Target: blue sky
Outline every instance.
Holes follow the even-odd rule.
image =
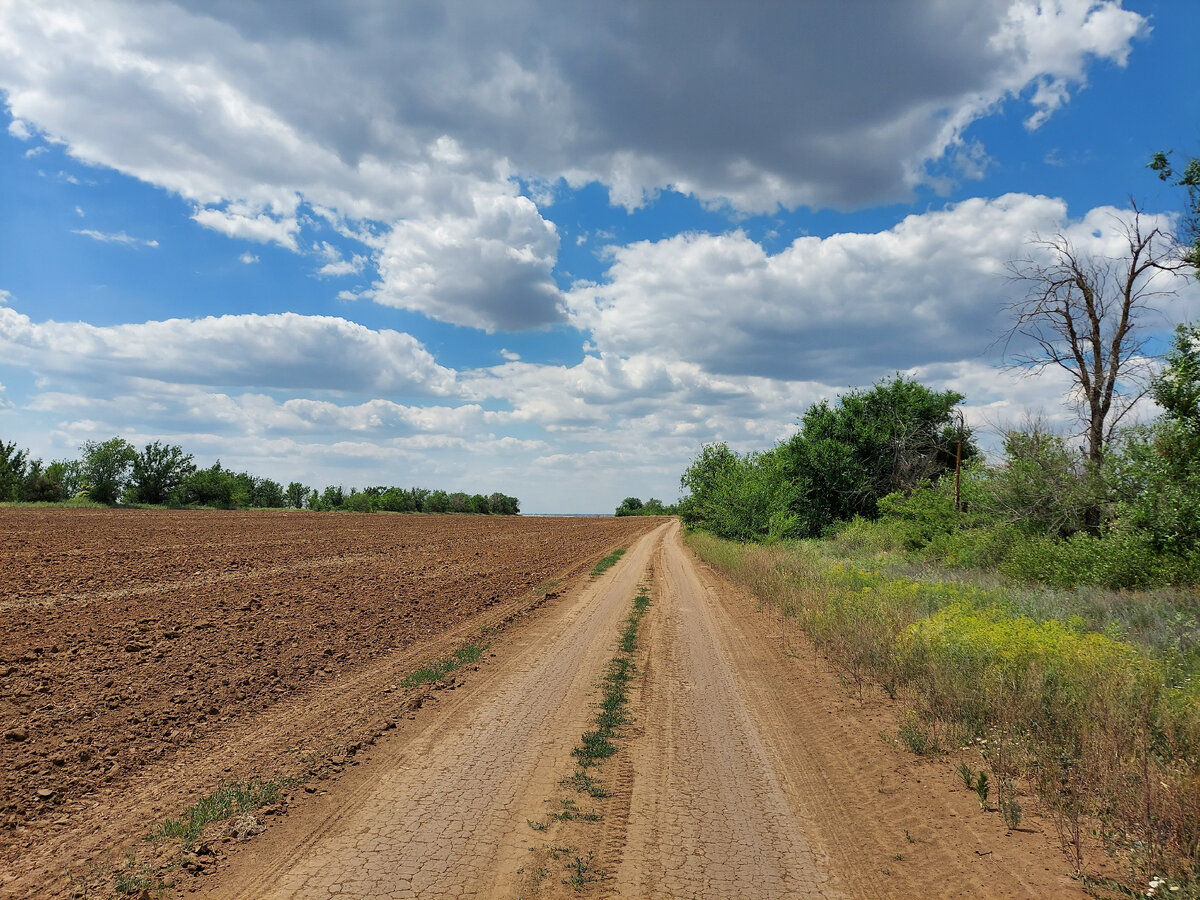
[[[1200,104],[1194,48],[1200,5],[1186,0],[1098,0],[785,4],[492,2],[487,4],[293,3],[65,3],[13,0],[0,13],[0,434],[47,460],[75,456],[80,442],[120,434],[139,444],[156,438],[284,482],[419,485],[518,495],[529,512],[609,512],[625,495],[677,497],[679,474],[705,441],[723,440],[740,450],[763,449],[788,434],[808,404],[899,371],[965,394],[970,421],[991,430],[1039,413],[1071,429],[1061,378],[1022,379],[1000,370],[994,343],[1015,290],[1002,271],[1035,234],[1067,233],[1085,251],[1104,253],[1130,197],[1167,225],[1184,200],[1145,169],[1155,149],[1200,155]],[[1180,282],[1156,329],[1200,312],[1196,285]]]

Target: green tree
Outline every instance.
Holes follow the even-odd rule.
[[[431,513],[445,513],[450,511],[450,501],[449,496],[445,490],[433,490],[426,499],[423,507],[423,511]]]
[[[271,509],[283,508],[286,504],[286,499],[283,487],[280,483],[272,479],[263,477],[253,477],[253,488],[250,505],[254,508]]]
[[[517,498],[506,495],[502,493],[497,492],[492,494],[488,498],[489,511],[493,514],[500,515],[517,515],[519,512],[519,502]]]
[[[1164,410],[1168,418],[1181,422],[1200,432],[1200,324],[1179,324],[1176,329],[1174,340],[1166,356],[1164,369],[1152,380],[1151,392],[1154,399]]]
[[[1122,433],[1107,465],[1108,480],[1117,503],[1116,527],[1146,534],[1155,549],[1178,560],[1200,552],[1200,437],[1194,429],[1178,419],[1164,418],[1152,425],[1133,428]]]
[[[59,470],[52,464],[48,466],[44,466],[41,460],[33,460],[28,466],[21,492],[21,499],[28,502],[60,502],[66,498],[63,488]]]
[[[955,466],[955,446],[959,433],[955,408],[964,396],[954,391],[937,392],[902,376],[881,381],[867,391],[856,391],[839,398],[835,406],[823,401],[811,407],[801,419],[801,431],[781,446],[783,478],[793,487],[790,507],[802,535],[815,536],[831,524],[858,516],[876,518],[878,499],[897,491],[909,491],[935,479]],[[968,460],[978,453],[967,430],[963,431],[963,459]]]
[[[1154,378],[1151,389],[1154,399],[1164,410],[1164,416],[1152,425],[1127,430],[1118,443],[1118,451],[1107,468],[1108,479],[1118,503],[1118,524],[1149,534],[1156,550],[1180,557],[1200,551],[1200,325],[1178,325],[1162,371]]]
[[[6,443],[0,440],[0,502],[15,502],[21,499],[21,494],[27,471],[27,451],[18,450],[15,443]]]
[[[239,488],[239,484],[234,474],[222,467],[219,459],[208,469],[199,469],[186,476],[170,497],[172,504],[187,506],[195,505],[225,509],[233,508],[235,504],[235,493]]]
[[[411,491],[395,487],[390,487],[383,492],[378,501],[380,509],[389,512],[411,512],[416,511],[416,505]]]
[[[1189,245],[1185,252],[1185,261],[1197,270],[1196,276],[1200,277],[1200,158],[1193,157],[1188,160],[1182,171],[1175,170],[1170,161],[1171,152],[1159,152],[1154,154],[1148,167],[1158,173],[1160,179],[1184,187],[1187,193],[1187,203],[1183,220],[1182,238]]]
[[[309,493],[309,488],[297,481],[290,482],[285,490],[285,499],[286,505],[294,509],[300,509],[304,508],[305,500]]]
[[[346,496],[342,504],[342,508],[347,511],[362,513],[369,513],[374,511],[373,497],[372,494],[362,491],[351,489],[350,494]]]
[[[46,477],[59,485],[62,499],[67,500],[75,497],[83,490],[84,484],[81,461],[77,460],[58,460],[49,464],[46,469]]]
[[[188,476],[196,470],[192,455],[184,452],[182,447],[155,441],[147,444],[141,452],[136,453],[132,465],[131,496],[134,502],[158,505],[167,503],[170,496]]]
[[[89,495],[95,502],[113,505],[118,501],[127,485],[134,462],[138,455],[136,449],[123,438],[115,437],[103,442],[88,441],[81,446],[83,476],[88,485]]]
[[[320,500],[320,508],[327,510],[332,510],[341,509],[345,501],[346,494],[340,485],[329,485],[323,491]]]
[[[723,441],[703,446],[699,456],[681,476],[681,485],[688,494],[682,515],[684,522],[690,526],[705,527],[706,523],[719,522],[724,495],[729,489],[729,484],[736,481],[741,459]]]
[[[618,517],[634,515],[639,515],[644,503],[638,497],[626,497],[616,509],[614,514]]]

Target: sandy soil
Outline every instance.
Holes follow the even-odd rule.
[[[40,897],[67,893],[69,870],[76,892],[104,883],[103,872],[132,848],[145,855],[144,835],[153,823],[178,813],[226,779],[296,775],[321,780],[356,765],[376,741],[432,698],[428,690],[404,690],[397,682],[418,666],[442,657],[460,643],[536,612],[574,584],[599,557],[655,527],[645,519],[586,519],[27,509],[2,509],[0,513],[0,703],[0,897]],[[212,871],[207,861],[189,871]]]
[[[784,636],[780,623],[695,560],[680,542],[678,525],[669,522],[642,538],[613,570],[558,599],[495,642],[496,659],[372,746],[369,759],[219,865],[184,885],[217,898],[599,896],[660,897],[968,897],[1084,896],[1066,874],[1067,863],[1031,816],[1032,827],[1008,834],[996,813],[981,813],[973,795],[957,785],[949,761],[917,760],[886,739],[897,723],[887,702],[853,700],[795,631]],[[653,596],[636,657],[640,674],[618,754],[597,769],[607,795],[593,799],[562,787],[575,766],[570,753],[594,713],[598,679],[615,650],[616,633],[640,583]]]

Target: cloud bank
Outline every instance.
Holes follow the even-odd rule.
[[[853,208],[907,199],[918,186],[978,174],[987,150],[965,139],[966,127],[1009,102],[1025,106],[1027,126],[1035,129],[1070,99],[1098,60],[1123,66],[1135,41],[1148,32],[1147,20],[1112,0],[983,0],[965,5],[921,2],[750,5],[678,0],[614,4],[522,0],[442,6],[363,0],[350,16],[333,0],[295,5],[218,2],[138,3],[11,0],[0,23],[0,80],[17,138],[59,141],[80,161],[121,171],[191,201],[196,222],[235,239],[301,249],[306,209],[323,209],[344,220],[378,222],[381,240],[371,242],[379,279],[371,294],[378,301],[449,322],[490,330],[538,328],[562,321],[561,299],[551,276],[559,245],[549,212],[522,196],[512,176],[539,183],[603,184],[614,202],[633,209],[666,188],[747,213],[802,206]]]

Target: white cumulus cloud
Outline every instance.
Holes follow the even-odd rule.
[[[389,330],[376,331],[338,317],[291,314],[235,315],[104,326],[75,322],[36,322],[8,306],[0,307],[0,347],[7,362],[24,366],[38,374],[79,382],[134,378],[173,384],[252,386],[262,388],[433,395],[447,394],[454,389],[454,373],[438,365],[428,351],[411,335]]]
[[[1082,251],[1102,256],[1119,256],[1121,210],[1102,206],[1072,222],[1063,200],[1011,193],[995,199],[970,199],[936,212],[909,216],[888,231],[800,238],[773,256],[741,231],[722,234],[683,234],[655,242],[641,242],[613,249],[605,283],[577,285],[567,297],[571,321],[586,332],[601,351],[625,355],[648,353],[694,362],[713,372],[779,377],[856,385],[916,365],[985,357],[1012,321],[1006,308],[1024,289],[1008,279],[1007,262],[1036,250],[1028,242],[1037,234],[1066,233]],[[1191,297],[1197,288],[1180,280],[1173,285]],[[1170,220],[1149,218],[1167,226]]]
[[[964,139],[965,128],[1012,99],[1028,107],[1031,128],[1063,106],[1099,60],[1122,66],[1149,24],[1115,0],[982,0],[963,5],[909,0],[872,4],[866,16],[859,4],[739,4],[662,0],[617,4],[524,0],[427,6],[364,0],[349,15],[340,5],[322,2],[290,7],[284,17],[269,3],[10,0],[0,21],[0,88],[20,134],[36,131],[86,163],[113,168],[190,200],[198,223],[236,238],[297,248],[306,225],[298,203],[349,221],[381,224],[379,302],[486,329],[538,327],[561,320],[550,271],[557,259],[558,235],[534,204],[552,204],[557,183],[603,183],[614,202],[633,207],[668,187],[748,212],[803,205],[856,207],[903,199],[922,183],[975,176],[986,163],[986,147]],[[536,201],[521,200],[509,180],[516,175],[532,188]]]

